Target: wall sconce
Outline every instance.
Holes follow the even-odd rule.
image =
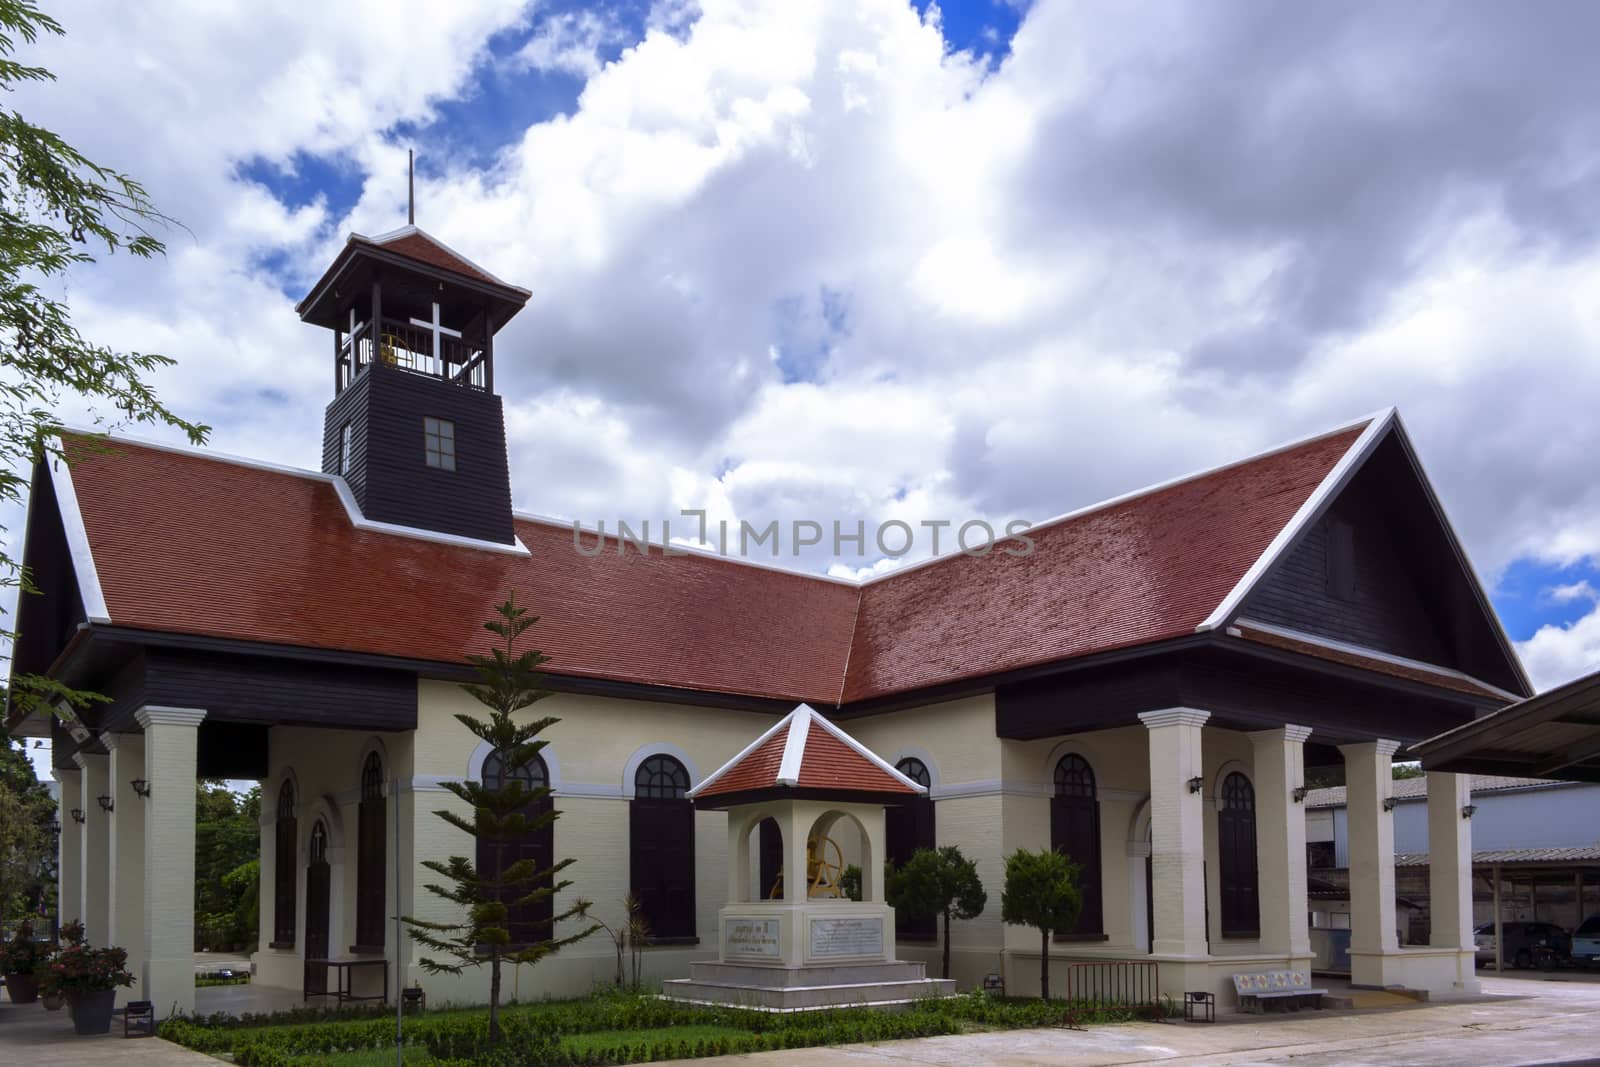
[[[1303,803],[1308,792],[1307,787],[1303,785],[1293,788],[1292,796],[1294,803]]]
[[[108,795],[99,795],[96,800],[103,811],[109,813],[113,811],[113,804],[112,797]]]
[[[70,810],[70,814],[75,823],[82,824],[86,821],[85,811],[80,808],[75,808]]]
[[[143,798],[149,798],[150,794],[150,789],[148,781],[144,779],[133,779],[130,784],[136,794]]]
[[[1203,787],[1203,777],[1197,776],[1187,780],[1188,793],[1193,794],[1197,794],[1201,792]]]
[[[1474,815],[1477,809],[1477,805],[1470,803],[1462,807],[1461,812],[1463,819],[1470,820]]]
[[[1396,805],[1396,798],[1392,796],[1383,798],[1382,809],[1385,812],[1392,812]]]

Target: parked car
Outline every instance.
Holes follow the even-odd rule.
[[[1534,965],[1540,955],[1548,955],[1553,962],[1565,962],[1573,956],[1573,938],[1562,927],[1546,922],[1504,921],[1501,928],[1506,941],[1503,957],[1505,963],[1518,969],[1525,969]],[[1477,963],[1481,966],[1495,960],[1495,928],[1492,922],[1478,925],[1474,931]],[[1550,949],[1549,954],[1539,953],[1541,948]]]
[[[1585,964],[1592,967],[1600,963],[1600,914],[1586,919],[1574,933],[1571,948],[1571,957],[1575,963]]]

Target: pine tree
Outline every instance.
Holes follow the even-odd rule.
[[[418,963],[426,972],[459,975],[467,967],[491,967],[488,1039],[492,1045],[500,1040],[499,1008],[502,962],[528,966],[599,929],[592,925],[562,939],[553,936],[557,923],[585,914],[582,902],[542,923],[542,936],[528,943],[514,944],[509,920],[512,911],[546,900],[572,884],[555,878],[574,861],[561,860],[542,870],[528,857],[504,864],[508,848],[548,828],[560,813],[551,808],[537,810],[550,791],[548,786],[526,789],[519,773],[533,762],[548,742],[538,736],[560,720],[548,716],[520,723],[513,716],[548,696],[537,668],[548,659],[535,649],[517,651],[518,641],[539,619],[516,605],[513,594],[484,626],[501,640],[487,655],[468,655],[479,681],[461,687],[491,711],[487,721],[462,713],[455,717],[475,736],[488,744],[504,764],[503,786],[491,790],[478,781],[446,782],[442,787],[472,808],[471,817],[441,809],[433,814],[487,846],[494,860],[490,873],[480,872],[472,860],[461,855],[422,863],[446,884],[426,884],[427,891],[462,908],[465,914],[459,922],[436,922],[405,916],[413,939],[446,959],[423,957]]]

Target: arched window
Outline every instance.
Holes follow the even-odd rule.
[[[295,810],[295,791],[292,781],[286,778],[282,784],[278,796],[275,826],[274,915],[272,947],[293,947],[296,935],[297,825]]]
[[[1255,819],[1255,802],[1253,786],[1243,773],[1231,772],[1224,779],[1218,807],[1219,892],[1221,933],[1223,937],[1259,938],[1259,898]]]
[[[1094,772],[1086,760],[1075,754],[1067,754],[1057,764],[1054,771],[1054,794],[1051,804],[1051,843],[1054,850],[1065,854],[1080,866],[1080,883],[1083,905],[1078,924],[1071,930],[1057,931],[1057,936],[1097,937],[1103,934],[1100,817]]]
[[[654,941],[695,938],[695,825],[693,804],[685,796],[690,785],[689,774],[680,762],[669,755],[659,754],[646,758],[634,774],[635,797],[630,804],[630,883]]]
[[[385,943],[386,924],[386,802],[383,791],[384,771],[382,760],[377,751],[370,751],[362,766],[358,826],[356,928],[356,948],[361,951],[381,951]]]
[[[898,867],[906,862],[916,850],[935,848],[935,825],[934,802],[928,795],[905,799],[897,805],[886,809],[886,849],[888,862]],[[914,916],[896,911],[896,937],[905,940],[934,940],[937,932],[936,916]],[[925,788],[931,785],[931,777],[927,767],[919,758],[907,757],[896,763],[896,770]]]
[[[546,871],[553,866],[553,821],[516,839],[499,842],[480,836],[477,841],[477,867],[482,877],[497,877],[501,871],[524,859],[531,860],[538,871]],[[482,766],[482,784],[486,789],[499,790],[512,781],[520,782],[528,799],[521,810],[526,819],[535,820],[552,810],[553,802],[548,792],[549,774],[546,762],[537,754],[521,767],[508,768],[502,753],[496,749],[487,756]],[[528,945],[552,938],[553,897],[520,906],[512,906],[512,902],[551,882],[548,877],[540,883],[504,888],[502,898],[508,905],[507,929],[513,945]]]
[[[331,873],[328,855],[328,833],[326,825],[321,819],[316,819],[309,837],[306,876],[305,959],[326,959],[330,957]],[[313,994],[326,993],[326,969],[308,968],[305,973],[306,991]]]

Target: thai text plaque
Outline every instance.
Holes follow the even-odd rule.
[[[810,922],[810,958],[851,957],[884,957],[883,918],[873,917],[812,918]]]

